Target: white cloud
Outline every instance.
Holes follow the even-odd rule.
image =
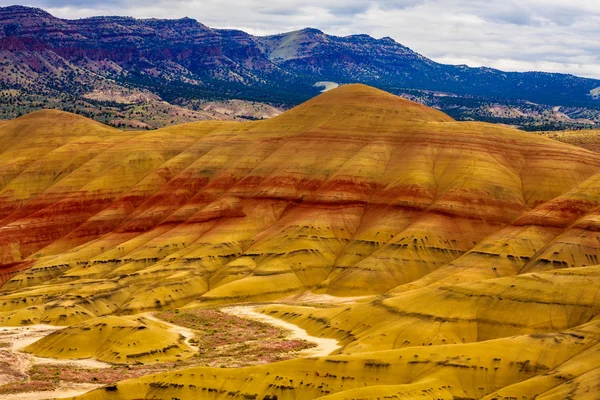
[[[480,0],[294,0],[271,2],[260,0],[110,0],[100,2],[92,2],[85,0],[29,0],[29,5],[39,6],[60,17],[75,18],[97,15],[128,15],[138,17],[177,18],[189,16],[211,27],[242,29],[254,34],[269,34],[303,28],[308,26],[318,28],[328,33],[340,35],[366,33],[376,37],[389,36],[420,53],[437,61],[448,63],[462,63],[473,66],[483,65],[513,71],[544,70],[600,78],[600,1],[580,0],[506,0],[499,2]],[[0,0],[0,4],[8,5],[4,0]]]

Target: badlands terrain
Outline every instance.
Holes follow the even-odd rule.
[[[38,111],[0,124],[0,345],[0,398],[39,398],[79,394],[78,399],[480,399],[599,399],[600,383],[600,153],[502,126],[476,122],[457,122],[444,113],[364,85],[345,85],[327,92],[276,117],[256,122],[202,121],[150,131],[121,131],[80,116],[53,110]]]

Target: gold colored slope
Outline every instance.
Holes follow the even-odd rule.
[[[143,362],[166,361],[173,361],[187,358],[193,355],[191,348],[184,344],[178,333],[169,331],[169,327],[163,323],[144,317],[122,317],[109,316],[92,319],[55,332],[28,346],[25,351],[41,357],[46,357],[66,359],[83,359],[92,358],[114,364],[131,364]]]
[[[600,266],[567,269],[477,281],[450,286],[430,287],[398,294],[383,296],[368,303],[324,309],[306,308],[295,306],[270,306],[262,308],[262,312],[291,322],[306,329],[315,336],[327,335],[337,338],[344,345],[339,353],[352,354],[408,347],[468,343],[524,334],[543,334],[566,330],[587,323],[600,312]]]
[[[314,129],[330,130],[334,133],[342,134],[345,130],[368,136],[380,134],[384,132],[396,132],[399,124],[411,125],[416,123],[439,122],[454,122],[452,118],[442,112],[397,96],[363,85],[346,85],[324,93],[316,98],[278,116],[262,122],[259,130],[276,130],[296,133],[305,131],[307,127]]]
[[[512,275],[528,270],[535,255],[596,205],[595,175],[600,168],[600,155],[511,129],[481,123],[459,123],[439,112],[363,85],[349,85],[326,93],[278,117],[266,121],[242,123],[199,122],[151,132],[123,133],[63,112],[39,112],[0,126],[13,147],[35,149],[24,168],[9,176],[0,194],[0,258],[6,279],[0,298],[0,322],[19,325],[23,320],[67,325],[85,318],[207,302],[273,299],[309,289],[340,296],[378,294],[397,287],[401,291],[434,283],[449,276],[461,276],[461,281]],[[63,303],[81,311],[60,323],[48,310]],[[558,225],[551,208],[568,209],[579,197],[583,202]],[[566,253],[592,257],[591,263],[578,261],[564,266],[591,265],[595,252],[586,241],[586,251],[571,249]],[[13,153],[1,167],[10,170],[17,157]],[[594,230],[589,228],[589,242],[593,244]],[[516,250],[505,244],[511,236]]]

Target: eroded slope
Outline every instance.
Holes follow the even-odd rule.
[[[597,264],[595,219],[600,155],[511,129],[479,123],[456,123],[440,112],[362,85],[349,85],[324,94],[271,120],[245,123],[202,122],[146,133],[123,133],[76,116],[51,111],[32,114],[1,126],[3,183],[0,193],[0,258],[5,282],[0,299],[0,321],[5,324],[44,323],[67,325],[99,316],[181,306],[194,301],[201,303],[273,299],[308,289],[344,296],[408,290],[459,276],[459,281],[493,278],[553,267],[570,267]]]
[[[341,296],[374,296],[355,303],[320,308],[285,305],[261,305],[261,311],[301,326],[315,336],[336,338],[344,346],[334,355],[242,369],[195,368],[136,379],[95,391],[85,398],[243,398],[247,399],[380,398],[508,398],[516,396],[558,398],[571,391],[585,398],[597,376],[600,232],[600,154],[493,124],[459,123],[440,112],[362,85],[349,85],[330,91],[271,120],[252,122],[200,122],[149,132],[121,132],[74,115],[52,111],[38,112],[0,125],[0,325],[15,326],[43,323],[67,327],[29,347],[35,354],[63,358],[94,358],[118,364],[184,359],[195,352],[165,326],[138,314],[146,311],[278,299],[307,292]]]

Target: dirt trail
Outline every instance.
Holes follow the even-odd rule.
[[[279,300],[286,305],[288,302],[300,305],[305,304],[323,304],[335,306],[335,305],[348,304],[354,304],[367,301],[375,298],[377,296],[364,296],[344,297],[340,297],[324,294],[317,294],[310,292],[304,292],[306,293],[296,294]]]
[[[19,393],[4,395],[0,395],[0,400],[37,400],[54,399],[71,398],[85,393],[103,386],[98,384],[78,383],[61,383],[57,389],[50,391],[42,391]]]
[[[0,342],[4,344],[0,351],[0,365],[3,365],[0,369],[0,385],[11,383],[15,381],[27,378],[27,373],[32,363],[33,356],[19,352],[19,350],[57,330],[57,327],[46,325],[37,325],[26,327],[8,327],[0,328]]]
[[[336,339],[322,338],[311,336],[303,329],[295,325],[273,317],[254,311],[258,306],[234,306],[222,308],[221,311],[235,316],[251,319],[258,321],[263,322],[291,331],[291,338],[305,340],[316,344],[317,347],[303,350],[298,353],[302,357],[319,357],[326,356],[341,347]]]

